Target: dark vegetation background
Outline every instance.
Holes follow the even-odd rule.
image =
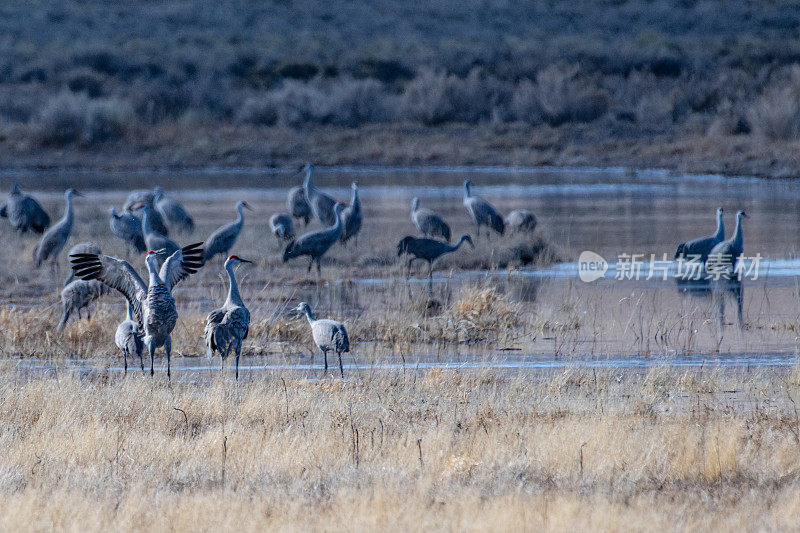
[[[0,9],[0,160],[2,166],[162,166],[287,164],[309,159],[322,163],[626,164],[782,176],[795,174],[800,124],[800,1],[579,1],[437,0],[426,2],[276,0],[267,2],[186,0],[130,1],[78,0],[58,2],[4,2]]]

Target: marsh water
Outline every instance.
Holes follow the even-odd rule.
[[[558,309],[554,322],[571,315],[583,325],[577,331],[545,329],[500,349],[483,346],[421,348],[397,357],[371,357],[369,348],[345,358],[347,368],[391,367],[432,368],[438,367],[555,368],[563,366],[638,367],[662,364],[685,366],[780,366],[797,364],[800,329],[800,182],[612,169],[430,167],[418,168],[318,167],[314,183],[336,198],[348,201],[351,181],[358,181],[364,212],[364,237],[357,248],[332,254],[340,264],[380,255],[391,257],[396,241],[415,230],[408,218],[411,199],[415,196],[450,222],[455,235],[474,230],[461,202],[464,179],[472,180],[475,193],[487,199],[503,213],[522,207],[535,212],[541,233],[562,251],[565,261],[545,266],[528,266],[506,270],[437,270],[432,278],[435,291],[490,278],[515,300]],[[286,190],[303,179],[295,170],[207,169],[201,171],[71,172],[0,172],[0,185],[6,191],[14,181],[35,192],[51,213],[61,213],[61,191],[68,185],[81,189],[87,196],[75,206],[85,227],[103,227],[108,205],[121,205],[129,190],[160,185],[186,205],[198,221],[198,240],[217,225],[232,219],[232,204],[243,198],[255,207],[245,227],[249,234],[242,254],[266,256],[265,268],[272,264],[281,247],[268,232],[267,221],[272,212],[283,211]],[[650,257],[671,259],[677,243],[714,232],[716,207],[725,209],[726,237],[732,234],[737,209],[749,213],[743,227],[746,256],[757,257],[757,278],[753,272],[740,283],[675,283],[673,262],[665,281],[659,273],[648,277]],[[366,298],[376,287],[398,285],[398,276],[378,270],[351,268],[325,283],[354,301]],[[290,358],[263,355],[248,357],[243,366],[253,369],[311,371],[321,363],[302,355]],[[589,249],[610,262],[606,276],[590,284],[578,279],[577,257]],[[266,275],[243,281],[255,291],[266,285],[292,293],[312,291],[294,278]],[[55,299],[21,287],[4,297],[5,306],[51,306]],[[643,259],[639,279],[616,279],[624,254],[640,254]],[[198,371],[217,367],[205,359],[178,357],[175,364]],[[424,269],[404,283],[422,297],[427,287]],[[305,261],[295,265],[297,278],[305,277]],[[202,312],[214,303],[202,298],[195,302]],[[99,230],[77,229],[78,235],[90,238]],[[26,364],[46,368],[49,363],[28,360]]]

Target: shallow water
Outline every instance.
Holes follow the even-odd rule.
[[[541,334],[519,346],[520,353],[496,355],[452,352],[432,360],[423,354],[414,361],[376,363],[376,368],[467,368],[491,366],[504,369],[557,368],[564,366],[635,367],[668,364],[679,366],[792,366],[799,348],[796,327],[800,327],[800,258],[800,182],[675,174],[662,171],[632,171],[623,169],[483,168],[320,168],[315,175],[316,185],[344,201],[350,196],[349,182],[358,180],[365,213],[365,243],[357,252],[337,249],[332,255],[341,265],[367,254],[377,242],[391,250],[395,241],[414,230],[407,218],[411,199],[416,196],[451,222],[455,234],[474,231],[461,203],[463,179],[473,180],[474,193],[485,197],[503,212],[525,207],[536,214],[543,232],[573,260],[541,268],[530,267],[504,272],[438,270],[432,278],[437,291],[492,276],[514,299],[542,307],[570,301],[580,316],[593,315],[594,331],[560,335]],[[161,185],[188,207],[198,220],[198,237],[231,218],[232,204],[243,198],[256,206],[256,214],[248,218],[245,254],[272,257],[281,250],[266,232],[266,219],[282,207],[287,188],[302,181],[293,170],[210,169],[202,170],[117,172],[0,172],[0,187],[7,190],[14,181],[35,192],[56,219],[61,211],[61,189],[74,185],[88,195],[76,205],[83,222],[75,239],[92,238],[103,229],[106,206],[121,204],[129,189]],[[617,280],[620,254],[643,254],[642,272],[648,272],[650,256],[671,258],[677,243],[714,232],[716,207],[724,206],[727,235],[732,234],[735,211],[743,209],[749,213],[744,226],[746,256],[760,255],[759,276],[734,287],[703,283],[679,286],[672,277],[677,265],[670,264],[666,279]],[[323,296],[317,286],[254,276],[242,284],[255,292],[266,283],[284,283],[287,297],[315,298],[321,304],[357,319],[359,302],[398,283],[396,275],[352,267],[343,278],[330,280]],[[605,277],[590,284],[579,281],[577,257],[584,250],[593,250],[610,262]],[[312,371],[307,362],[247,358],[248,369]],[[55,304],[23,284],[2,303],[24,307]],[[670,327],[698,329],[685,350],[675,349]],[[202,371],[207,367],[193,358],[177,358],[175,364],[187,370]],[[420,272],[405,283],[422,296],[428,281]],[[210,308],[218,295],[191,299],[201,310]],[[305,262],[296,264],[296,276],[305,276]],[[638,316],[646,306],[652,309],[646,318]],[[347,359],[347,368],[355,368],[352,359]]]

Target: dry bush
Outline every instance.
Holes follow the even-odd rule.
[[[408,83],[402,96],[401,112],[403,117],[411,121],[418,121],[424,124],[439,124],[447,122],[461,122],[474,123],[490,120],[496,109],[506,107],[509,96],[508,84],[486,75],[477,69],[473,69],[466,78],[460,78],[454,75],[428,70],[421,71],[412,81]]]
[[[333,124],[347,126],[355,126],[368,123],[387,121],[393,119],[395,106],[393,98],[384,89],[381,83],[374,80],[355,80],[351,78],[341,78],[334,80],[325,80],[317,79],[307,83],[288,79],[277,89],[267,92],[265,95],[246,99],[237,113],[237,120],[242,123],[263,124],[278,124],[288,126],[300,126],[306,124]]]
[[[800,138],[800,67],[794,66],[789,71],[787,76],[775,85],[767,88],[755,103],[751,105],[748,114],[748,119],[756,132],[770,139],[779,140],[783,139],[794,140]]]
[[[509,332],[520,324],[521,309],[520,305],[511,301],[495,287],[476,285],[462,287],[457,300],[437,319],[439,334],[434,336],[441,339],[450,341],[461,340],[467,342],[481,341],[498,338],[501,332]]]
[[[539,101],[544,111],[548,123],[555,126],[568,122],[592,122],[606,113],[609,107],[609,97],[604,91],[598,90],[597,85],[591,81],[579,76],[579,66],[552,65],[538,73],[536,79]]]
[[[46,146],[61,146],[71,144],[89,146],[100,143],[118,140],[124,135],[132,120],[133,114],[131,105],[127,102],[116,98],[100,99],[90,99],[84,94],[75,94],[63,92],[50,100],[41,111],[37,119],[35,135],[39,143]]]

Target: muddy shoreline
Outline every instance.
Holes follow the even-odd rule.
[[[601,124],[533,127],[524,125],[448,125],[432,127],[409,125],[386,124],[349,128],[322,126],[299,129],[279,127],[257,127],[242,125],[158,125],[144,129],[130,139],[85,148],[78,146],[51,148],[42,147],[12,133],[0,139],[0,169],[22,172],[29,169],[84,169],[107,170],[161,169],[166,171],[210,167],[227,169],[245,167],[293,167],[307,160],[320,165],[417,165],[601,167],[656,168],[680,172],[775,178],[792,178],[800,175],[800,161],[797,157],[799,142],[767,140],[754,135],[710,136],[700,133],[675,132],[625,137],[609,136]]]

